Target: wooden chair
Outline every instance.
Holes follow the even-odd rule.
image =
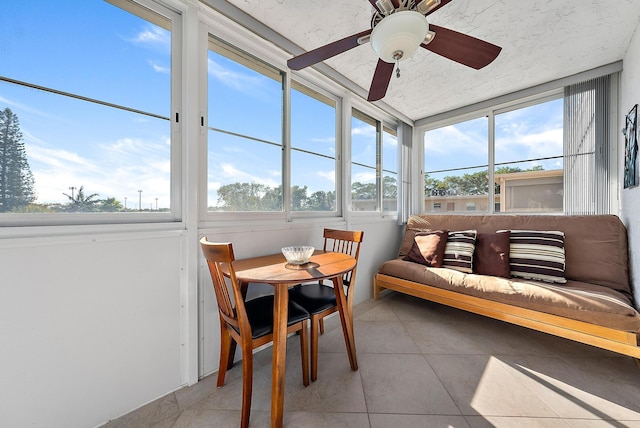
[[[273,341],[273,310],[274,300],[273,296],[265,296],[245,301],[243,289],[237,280],[233,266],[234,256],[232,243],[211,243],[204,236],[200,241],[201,247],[207,262],[211,276],[219,310],[221,333],[221,344],[217,387],[223,387],[227,370],[232,367],[236,343],[240,345],[242,350],[243,385],[241,427],[249,427],[252,393],[253,363],[253,349]],[[307,321],[310,317],[309,312],[290,300],[288,310],[288,324],[287,333],[299,332],[302,358],[303,385],[309,386]],[[227,284],[220,268],[224,264],[228,265],[231,286],[235,308],[232,302]]]
[[[296,302],[311,314],[311,380],[315,381],[317,377],[318,343],[318,330],[322,335],[324,331],[323,318],[338,311],[334,288],[321,282],[310,284],[302,284],[291,288],[289,292],[290,300]],[[364,235],[364,231],[353,231],[329,229],[324,229],[324,241],[323,250],[348,254],[358,260],[361,243]],[[355,284],[357,263],[355,267],[344,275],[343,281],[347,298],[347,316],[352,317],[353,299],[354,295],[353,288]]]

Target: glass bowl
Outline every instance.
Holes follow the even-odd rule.
[[[281,250],[286,259],[289,264],[294,265],[300,265],[308,263],[310,258],[314,251],[314,246],[289,246],[287,247],[283,247]]]

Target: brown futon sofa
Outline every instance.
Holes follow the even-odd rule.
[[[374,299],[379,298],[382,289],[389,289],[602,348],[640,359],[640,315],[635,308],[630,284],[629,263],[626,228],[617,216],[609,215],[581,216],[513,215],[434,215],[413,216],[409,219],[397,258],[383,263],[374,278]],[[563,271],[548,280],[533,279],[536,275],[523,275],[514,256],[528,248],[526,244],[518,250],[514,250],[515,236],[537,231],[551,231],[560,235],[564,261]],[[442,231],[451,239],[451,232],[476,231],[475,243],[469,247],[473,252],[471,268],[466,270],[446,263],[451,254],[444,256],[444,265],[434,268],[443,260],[427,260],[425,264],[406,259],[414,256],[417,243]],[[501,270],[495,266],[487,266],[487,262],[500,257],[504,260],[507,253],[507,273],[486,275]],[[500,248],[495,238],[507,232],[509,244]]]

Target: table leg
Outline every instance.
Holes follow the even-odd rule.
[[[348,307],[343,284],[342,276],[339,276],[332,279],[339,313],[343,330],[350,365],[352,370],[357,371],[358,369],[353,324],[353,317],[351,312]]]
[[[288,284],[276,284],[274,292],[274,321],[273,344],[272,374],[271,413],[271,427],[282,427],[283,423],[284,396],[286,357],[287,320],[288,314]]]

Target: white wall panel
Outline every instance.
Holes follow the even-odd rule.
[[[1,241],[0,252],[2,285],[0,289],[0,359],[2,366],[0,373],[0,427],[87,427],[97,425],[180,387],[180,235],[163,233],[158,238],[148,234],[141,238],[127,238],[119,236],[56,238]]]

